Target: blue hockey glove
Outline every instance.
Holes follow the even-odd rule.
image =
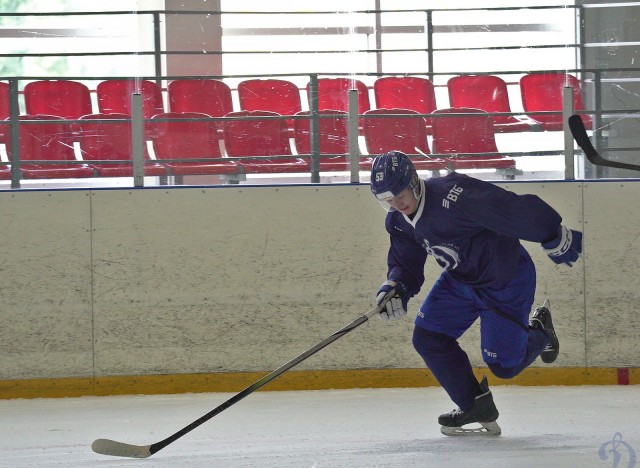
[[[541,244],[543,248],[552,261],[557,264],[565,264],[571,267],[573,262],[577,261],[582,251],[582,232],[570,229],[560,224],[558,231],[558,236],[554,239]]]
[[[386,303],[386,307],[382,309],[378,317],[383,320],[396,320],[403,317],[407,314],[408,292],[406,285],[402,283],[388,280],[379,289],[376,296],[376,304],[380,305],[386,296],[391,290],[395,290],[396,294]]]

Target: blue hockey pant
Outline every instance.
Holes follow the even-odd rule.
[[[474,288],[456,281],[446,271],[437,280],[421,307],[415,322],[413,341],[414,346],[438,381],[454,402],[464,411],[471,407],[480,390],[467,355],[458,344],[457,339],[480,317],[480,344],[483,358],[494,375],[501,378],[513,378],[534,361],[548,343],[548,339],[542,331],[528,327],[528,320],[534,298],[536,278],[535,268],[529,255],[523,249],[518,274],[502,288]]]

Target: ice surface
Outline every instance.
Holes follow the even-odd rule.
[[[90,447],[95,438],[108,438],[132,444],[146,445],[162,440],[211,410],[232,396],[226,393],[26,400],[0,400],[0,467],[60,466],[65,467],[350,467],[614,467],[614,449],[620,457],[617,467],[628,467],[632,454],[640,452],[640,386],[528,387],[496,386],[492,388],[501,415],[499,419],[503,432],[501,437],[447,437],[440,434],[436,419],[439,414],[452,409],[453,405],[440,388],[332,390],[328,391],[256,392],[147,459],[124,459],[95,454]],[[598,452],[603,445],[603,458]]]

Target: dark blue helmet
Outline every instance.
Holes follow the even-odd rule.
[[[374,196],[381,202],[385,202],[398,195],[406,188],[411,188],[418,200],[420,191],[419,179],[415,168],[409,157],[405,154],[399,151],[392,151],[376,157],[372,165],[371,178],[371,190]]]

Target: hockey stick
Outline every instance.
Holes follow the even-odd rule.
[[[246,397],[258,389],[335,341],[361,325],[377,314],[385,307],[387,302],[395,295],[395,290],[390,290],[380,304],[323,340],[308,350],[297,356],[243,390],[217,407],[185,427],[165,439],[150,445],[134,445],[107,439],[96,439],[92,445],[92,450],[97,453],[105,455],[135,458],[147,458],[193,430],[220,413]]]
[[[603,158],[596,150],[588,137],[584,123],[579,115],[572,115],[568,120],[569,126],[574,139],[578,145],[582,150],[587,158],[592,164],[596,165],[627,169],[636,170],[640,170],[640,165],[636,165],[632,164],[613,161]]]

